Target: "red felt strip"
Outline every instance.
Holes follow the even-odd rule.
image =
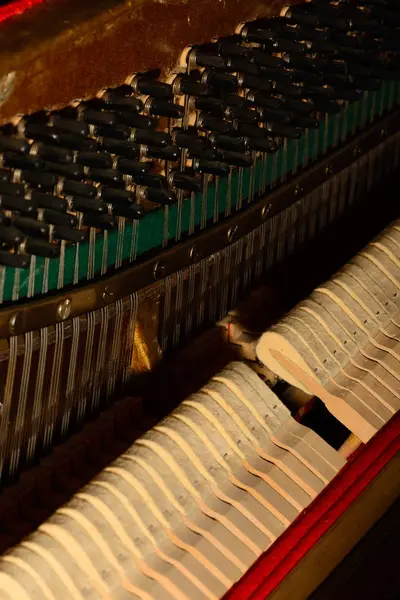
[[[16,15],[20,15],[34,6],[44,2],[46,0],[17,0],[5,6],[0,7],[0,23]]]
[[[348,463],[332,482],[296,520],[293,524],[255,564],[225,597],[225,600],[265,600],[307,553],[367,487],[385,466],[400,450],[400,414],[397,414],[367,445],[363,445],[353,454]]]

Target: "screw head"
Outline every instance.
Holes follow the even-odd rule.
[[[227,237],[229,242],[233,242],[237,236],[238,231],[238,227],[239,226],[235,225],[228,230]]]
[[[165,268],[165,267],[161,261],[157,261],[154,267],[153,272],[153,278],[156,280],[161,278],[164,276]]]
[[[16,329],[18,321],[18,313],[12,315],[9,321],[9,328],[10,334],[14,334],[16,331]]]
[[[325,168],[325,174],[328,176],[332,174],[333,170],[332,165],[327,165]]]
[[[106,302],[110,302],[114,296],[114,293],[109,290],[108,287],[106,287],[102,295],[103,301]]]
[[[299,184],[298,183],[295,187],[294,193],[296,196],[303,192],[303,187]]]
[[[65,320],[70,316],[72,307],[72,303],[70,299],[64,299],[58,306],[57,310],[57,314],[60,320]]]
[[[261,219],[264,220],[266,219],[270,212],[272,208],[272,204],[264,205],[261,211]]]
[[[195,245],[194,245],[190,248],[189,253],[189,258],[190,260],[194,260],[196,258],[197,250]]]

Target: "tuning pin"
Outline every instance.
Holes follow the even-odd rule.
[[[239,152],[245,152],[246,148],[246,145],[243,139],[236,137],[232,137],[227,135],[219,134],[213,134],[209,136],[210,143],[217,149],[220,150],[229,150]]]
[[[96,198],[90,198],[78,196],[74,196],[69,198],[71,205],[71,210],[83,213],[87,212],[97,214],[103,214],[107,212],[107,205],[102,201]]]
[[[276,68],[264,67],[262,70],[262,75],[266,78],[271,81],[280,81],[290,83],[293,78],[293,73],[288,71],[283,68]]]
[[[28,154],[30,150],[30,145],[28,141],[24,139],[13,137],[0,135],[0,152],[9,151],[15,153],[24,154]]]
[[[177,199],[175,193],[171,190],[164,188],[155,188],[141,186],[137,188],[138,199],[148,201],[163,205],[171,205],[176,203]]]
[[[9,246],[17,246],[23,242],[24,236],[20,230],[15,227],[8,225],[9,226],[4,225],[0,225],[0,242]]]
[[[286,125],[278,123],[267,123],[266,128],[269,133],[272,137],[281,137],[291,139],[299,139],[302,134],[302,130],[299,128],[294,126]]]
[[[285,82],[281,81],[277,81],[272,84],[274,94],[281,94],[285,96],[290,96],[296,98],[301,98],[303,94],[303,90],[301,86],[292,84]]]
[[[338,86],[333,88],[332,94],[331,96],[332,100],[341,100],[349,102],[354,102],[358,100],[362,97],[363,93],[361,90],[355,89],[351,87],[342,86]]]
[[[63,164],[46,162],[44,165],[44,169],[46,172],[55,174],[70,179],[79,181],[85,178],[86,175],[84,166],[76,164],[68,165]]]
[[[241,45],[242,39],[240,35],[235,34],[226,36],[219,38],[211,44],[206,44],[201,46],[200,48],[204,48],[206,50],[212,51],[224,57],[237,56],[247,56],[249,52],[249,49]]]
[[[314,103],[310,100],[303,99],[299,100],[293,98],[287,97],[282,97],[281,102],[284,107],[295,114],[304,115],[310,115],[314,110]]]
[[[266,122],[286,124],[290,124],[293,120],[294,114],[289,111],[281,110],[273,110],[266,108],[259,108],[258,112],[260,120],[265,123]]]
[[[144,115],[130,112],[122,111],[122,110],[118,112],[118,117],[121,122],[122,123],[131,127],[143,129],[152,129],[156,126],[156,122],[154,118],[148,115]]]
[[[69,133],[63,133],[50,126],[45,125],[27,124],[23,129],[21,133],[30,139],[42,141],[46,144],[51,145],[62,146],[76,150],[80,149],[90,151],[95,151],[97,148],[97,142],[94,140],[88,139],[80,135]]]
[[[294,114],[293,116],[292,125],[296,127],[307,129],[318,129],[319,127],[319,123],[318,119],[310,117],[310,116],[298,114]]]
[[[230,133],[233,129],[233,125],[226,121],[211,116],[203,113],[201,113],[198,117],[197,121],[197,125],[200,129],[218,132],[219,133]]]
[[[0,194],[5,194],[15,196],[23,196],[25,193],[25,186],[24,184],[12,183],[4,182],[0,180]],[[12,174],[11,170],[9,174]]]
[[[325,97],[316,95],[311,97],[314,104],[315,111],[320,112],[326,114],[335,114],[340,113],[341,109],[340,105],[335,102],[335,101]]]
[[[193,98],[191,102],[192,108],[208,113],[213,116],[219,117],[223,117],[225,111],[226,105],[222,99],[206,96],[208,97],[201,97]]]
[[[153,159],[166,160],[174,162],[179,160],[180,155],[180,151],[178,147],[171,146],[163,147],[142,146],[142,152],[144,157]]]
[[[45,125],[30,124],[20,123],[18,127],[19,134],[25,136],[29,139],[36,140],[40,140],[46,143],[60,145],[60,133],[52,127]]]
[[[273,110],[278,110],[282,108],[282,101],[279,99],[271,96],[262,92],[249,92],[247,95],[247,99],[254,105],[258,107],[264,107]]]
[[[246,88],[250,89],[259,90],[265,92],[269,92],[272,88],[271,82],[267,80],[260,77],[256,77],[249,75],[243,74],[239,74],[237,78],[239,86],[242,88]]]
[[[85,138],[84,137],[72,134],[65,133],[58,135],[59,145],[74,150],[80,150],[90,152],[96,152],[98,144],[96,140]]]
[[[23,197],[4,194],[0,194],[0,208],[7,210],[19,212],[26,214],[33,214],[35,207],[31,202]]]
[[[107,185],[113,185],[117,187],[123,187],[124,183],[119,173],[113,169],[97,169],[89,168],[87,171],[87,178],[93,181],[106,184]]]
[[[53,126],[55,130],[60,132],[72,134],[85,137],[89,136],[89,125],[83,121],[79,121],[61,118],[61,117],[52,116],[49,120],[49,124]]]
[[[4,266],[8,266],[13,268],[26,269],[30,266],[30,256],[23,254],[17,254],[9,252],[5,250],[0,250],[0,265]]]
[[[53,190],[58,182],[58,176],[51,173],[40,171],[34,171],[24,170],[19,172],[20,180],[30,184],[34,184],[39,189]]]
[[[164,175],[157,173],[147,172],[149,173],[145,173],[140,182],[142,186],[146,186],[154,188],[164,189],[168,189],[168,183],[167,179]]]
[[[109,138],[113,140],[129,140],[131,133],[131,128],[127,125],[119,124],[113,127],[97,125],[90,125],[90,134],[92,137],[96,137],[104,139]]]
[[[226,176],[230,173],[230,168],[229,164],[218,161],[211,161],[204,159],[199,158],[198,160],[197,158],[193,160],[193,169],[197,172],[204,174],[209,174],[219,176]]]
[[[82,105],[78,107],[78,113],[80,118],[88,123],[96,125],[105,125],[110,127],[116,125],[118,122],[118,118],[115,112],[111,111],[97,110],[88,106]]]
[[[201,81],[206,84],[218,90],[223,90],[233,92],[237,90],[238,86],[237,80],[235,76],[226,73],[222,73],[206,69],[203,73]]]
[[[153,97],[162,98],[170,98],[172,95],[172,86],[166,83],[158,81],[154,74],[140,74],[135,76],[132,80],[130,84],[134,90],[140,94],[145,95],[149,95]]]
[[[101,214],[101,215],[89,213],[84,213],[83,218],[83,225],[97,229],[108,231],[115,229],[116,225],[115,218],[107,214]]]
[[[6,169],[0,169],[0,182],[11,182],[13,178],[13,174],[10,170]]]
[[[254,124],[240,121],[235,121],[233,124],[233,131],[240,136],[249,137],[251,138],[256,137],[266,137],[267,133],[266,130],[261,128]]]
[[[41,192],[34,191],[30,191],[26,199],[30,199],[34,206],[38,208],[44,208],[63,213],[67,211],[68,207],[67,201],[63,198],[49,194]]]
[[[53,238],[70,242],[75,243],[82,243],[86,241],[88,237],[86,231],[56,225],[53,228],[52,234]]]
[[[131,159],[138,158],[140,154],[140,145],[126,140],[118,140],[107,138],[102,138],[101,143],[102,149],[112,154],[116,154],[123,157]]]
[[[178,96],[182,95],[201,96],[205,96],[210,93],[210,89],[208,85],[196,80],[190,76],[178,75],[174,80],[172,86],[173,91],[174,95]]]
[[[16,169],[37,169],[42,166],[42,162],[40,158],[35,156],[27,155],[22,155],[10,152],[5,152],[0,155],[0,159],[2,166],[8,167]]]
[[[72,164],[68,165],[63,164],[46,162],[44,165],[44,169],[46,172],[55,174],[70,179],[79,181],[85,178],[85,167],[81,165],[76,164]]]
[[[261,152],[266,153],[276,153],[279,147],[275,140],[271,138],[261,137],[255,137],[251,138],[247,137],[243,139],[245,139],[248,150]]]
[[[252,157],[247,154],[235,152],[224,150],[220,150],[219,155],[223,162],[231,166],[239,167],[244,168],[248,168],[252,166],[253,162]]]
[[[143,206],[139,204],[123,203],[114,203],[112,211],[114,216],[123,217],[127,219],[132,221],[139,220],[144,216],[145,212]]]
[[[69,164],[73,162],[74,158],[74,154],[71,150],[63,148],[51,146],[48,146],[42,143],[34,143],[31,148],[31,155],[40,157],[42,160],[52,162],[60,163],[65,164]]]
[[[187,64],[190,70],[197,67],[203,67],[215,69],[223,69],[226,67],[226,63],[225,59],[217,54],[211,52],[207,52],[199,48],[193,47],[188,53],[186,57]]]
[[[198,137],[195,133],[191,133],[186,130],[176,128],[172,132],[172,140],[175,145],[181,148],[185,148],[191,151],[196,151],[200,152],[204,150],[207,143],[206,138],[202,137]]]
[[[60,253],[60,246],[46,241],[30,237],[28,237],[23,243],[22,245],[26,253],[39,256],[46,258],[55,258],[59,257]]]
[[[202,182],[200,179],[179,171],[172,171],[168,176],[168,181],[170,186],[177,189],[182,189],[191,192],[201,192],[202,188]]]
[[[260,68],[255,62],[248,58],[239,57],[227,58],[226,69],[230,72],[236,73],[240,72],[249,75],[257,77],[261,75]]]
[[[113,204],[114,202],[123,203],[134,203],[135,199],[135,196],[133,192],[111,188],[104,187],[100,191],[100,197],[105,203],[109,204]]]
[[[72,228],[76,226],[77,218],[73,215],[59,212],[49,209],[45,209],[40,211],[40,216],[42,220],[46,223],[63,227]]]
[[[184,111],[184,107],[178,104],[175,104],[162,99],[156,98],[149,98],[145,105],[145,111],[149,114],[155,116],[161,116],[165,117],[179,119],[183,117]]]
[[[225,111],[225,118],[232,120],[238,120],[250,122],[255,122],[258,120],[258,116],[255,111],[240,107],[236,106],[228,106]]]
[[[67,180],[63,180],[58,183],[57,188],[57,194],[69,196],[83,196],[89,198],[95,198],[97,194],[97,190],[95,186],[89,184]]]
[[[375,79],[371,78],[354,76],[353,78],[353,84],[358,90],[362,90],[375,91],[379,90],[381,86],[381,83],[379,79]]]
[[[116,161],[116,167],[119,172],[125,175],[129,175],[135,178],[141,178],[152,169],[152,163],[143,162],[139,162],[123,158],[121,158]],[[164,148],[158,148],[159,151],[164,150]]]
[[[16,216],[13,221],[14,226],[21,230],[25,234],[29,236],[37,237],[49,238],[50,228],[48,224],[29,217],[22,217]]]
[[[94,152],[96,153],[82,152],[77,152],[75,156],[75,162],[78,164],[84,165],[88,167],[92,167],[96,169],[112,169],[113,161],[110,155],[106,153]]]
[[[154,131],[150,131],[146,129],[133,129],[131,136],[131,140],[139,144],[149,145],[156,146],[167,146],[171,144],[171,139],[168,133],[164,132]]]
[[[284,68],[285,64],[282,58],[277,57],[261,49],[252,49],[252,53],[251,55],[255,63],[264,67],[270,68],[279,70]]]
[[[320,85],[324,80],[324,74],[316,72],[306,71],[301,71],[297,70],[295,71],[291,71],[291,79],[292,83],[300,83],[305,84]]]
[[[277,37],[276,33],[264,27],[266,22],[254,21],[245,24],[240,33],[242,37],[246,42],[251,43],[259,43],[267,45],[272,45],[276,41]]]
[[[300,10],[296,10],[296,6],[292,7],[288,7],[284,13],[284,17],[290,21],[295,22],[293,23],[304,25],[308,25],[312,27],[318,27],[319,23],[318,15],[312,13],[306,12],[302,9]]]
[[[273,45],[274,51],[278,51],[281,53],[288,53],[303,54],[307,52],[307,46],[305,43],[296,41],[280,35]]]
[[[140,99],[128,94],[121,93],[121,88],[117,89],[110,89],[106,90],[101,93],[100,98],[104,103],[112,109],[117,108],[121,108],[135,112],[139,112],[143,110],[143,103]],[[128,88],[132,91],[132,88]]]

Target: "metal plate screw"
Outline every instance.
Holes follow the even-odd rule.
[[[264,220],[265,220],[271,211],[272,207],[272,204],[264,205],[261,211],[261,219]]]
[[[165,270],[165,266],[159,261],[157,261],[154,267],[153,272],[153,278],[156,280],[162,278],[164,275]]]
[[[10,334],[14,334],[15,333],[18,319],[18,314],[13,314],[15,315],[12,315],[9,321],[9,328]]]
[[[57,314],[60,320],[65,320],[69,317],[71,313],[72,303],[70,299],[64,299],[58,306],[57,310]]]
[[[237,235],[238,231],[238,227],[239,226],[235,225],[229,229],[227,235],[227,236],[229,242],[233,242]]]

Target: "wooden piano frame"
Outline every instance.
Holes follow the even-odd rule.
[[[358,448],[350,457],[347,465],[307,509],[303,511],[294,523],[254,565],[226,596],[224,600],[264,600],[305,599],[318,587],[400,495],[400,417],[398,413],[369,443]]]

